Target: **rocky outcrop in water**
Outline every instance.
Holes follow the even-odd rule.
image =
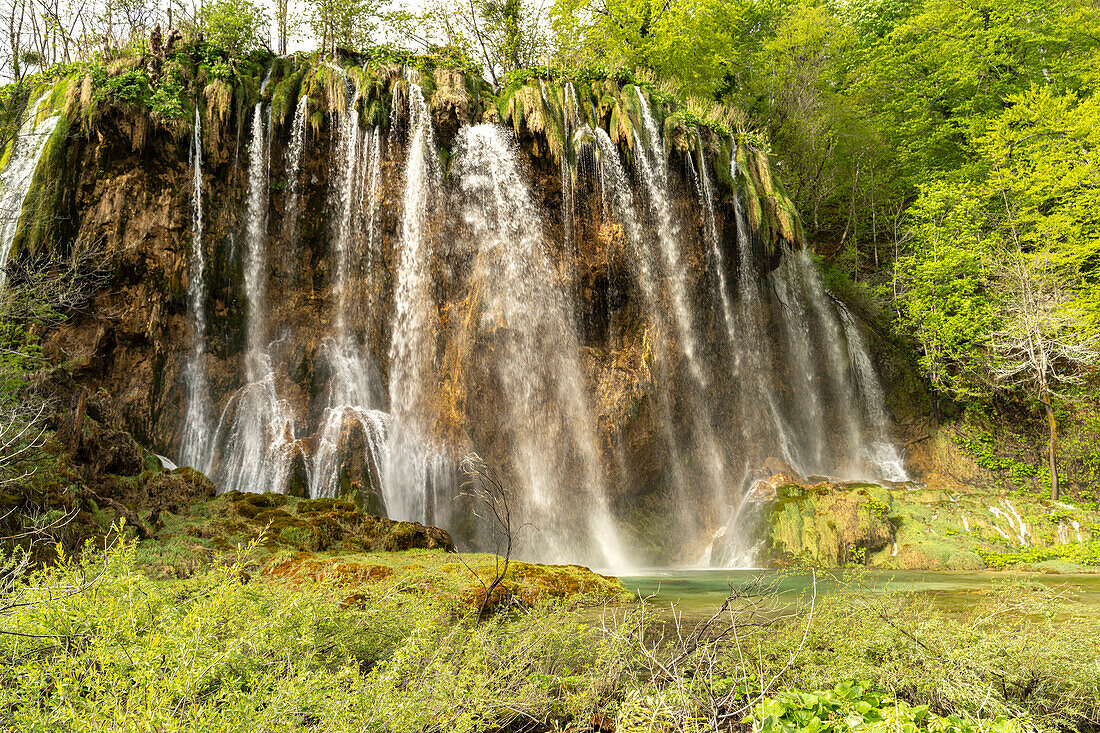
[[[470,547],[488,547],[487,528],[461,493],[456,460],[472,449],[489,458],[515,492],[517,513],[536,528],[521,539],[524,555],[608,565],[708,561],[720,565],[748,561],[752,478],[771,460],[800,473],[872,480],[905,478],[862,325],[826,290],[802,242],[796,214],[770,173],[766,157],[739,138],[700,124],[651,88],[604,79],[567,83],[532,78],[494,95],[484,82],[456,70],[313,64],[278,58],[247,83],[195,79],[196,104],[172,130],[158,128],[137,110],[106,106],[79,128],[65,121],[91,118],[72,78],[61,117],[64,142],[41,161],[38,181],[52,174],[59,194],[46,234],[25,221],[13,241],[16,258],[89,252],[107,274],[91,305],[46,336],[45,350],[90,390],[110,391],[118,418],[138,440],[208,471],[220,490],[287,492],[316,498],[345,496],[390,517],[441,525]]]

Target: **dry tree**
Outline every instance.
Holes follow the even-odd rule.
[[[520,522],[515,516],[515,496],[505,485],[496,470],[475,453],[470,453],[461,460],[460,468],[465,477],[459,497],[473,500],[473,514],[485,524],[490,537],[490,547],[495,559],[492,580],[488,583],[459,556],[460,561],[472,572],[484,589],[484,596],[478,610],[478,622],[482,620],[490,609],[493,594],[505,580],[518,533],[528,524]]]
[[[1053,401],[1065,397],[1063,389],[1082,383],[1084,370],[1100,361],[1100,337],[1088,328],[1085,316],[1076,309],[1072,298],[1048,251],[1027,254],[1018,249],[1009,255],[997,274],[1002,327],[992,335],[991,344],[996,357],[992,365],[994,379],[999,383],[1029,391],[1043,407],[1048,424],[1047,457],[1051,480],[1051,499],[1059,500],[1059,486],[1056,456],[1057,428]]]

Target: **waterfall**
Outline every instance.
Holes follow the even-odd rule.
[[[287,190],[284,208],[284,239],[289,248],[293,246],[297,237],[297,224],[300,213],[300,176],[301,156],[305,141],[306,125],[308,114],[308,96],[304,95],[299,98],[292,123],[290,141],[285,154],[285,163]]]
[[[484,124],[461,129],[456,142],[452,174],[457,179],[462,202],[462,215],[477,249],[476,281],[481,299],[479,330],[500,387],[499,407],[507,413],[506,427],[511,437],[511,468],[523,490],[526,519],[541,533],[530,554],[546,560],[561,561],[580,558],[603,567],[624,567],[625,560],[608,507],[594,425],[579,358],[579,345],[569,318],[567,300],[553,277],[554,265],[547,259],[538,211],[519,172],[513,143],[499,126]]]
[[[192,183],[191,254],[189,263],[188,310],[191,329],[191,351],[184,367],[185,398],[186,402],[180,452],[180,461],[203,472],[209,472],[209,453],[211,406],[205,362],[206,346],[206,301],[204,271],[203,234],[204,220],[203,216],[202,131],[199,109],[196,105],[192,143]]]
[[[428,448],[431,438],[427,417],[430,411],[430,391],[434,386],[433,363],[435,347],[436,318],[430,265],[435,239],[433,212],[441,203],[442,181],[431,118],[420,85],[408,80],[408,139],[398,264],[390,358],[390,403],[393,422],[390,436],[389,463],[384,498],[392,517],[425,522],[430,501],[425,490],[426,471],[424,455],[435,452]]]
[[[580,562],[617,569],[650,561],[736,566],[755,565],[763,510],[774,491],[764,476],[779,471],[873,481],[905,481],[905,465],[890,438],[884,391],[868,349],[866,328],[827,290],[811,254],[786,241],[763,242],[750,228],[754,201],[746,195],[756,168],[739,168],[736,148],[729,164],[735,189],[724,188],[701,136],[686,154],[664,148],[657,112],[637,89],[638,113],[630,151],[623,154],[572,85],[540,88],[550,110],[560,98],[564,148],[556,165],[528,155],[509,128],[494,124],[440,126],[455,136],[446,159],[438,149],[432,114],[450,115],[445,104],[430,106],[417,76],[408,69],[383,98],[374,83],[360,87],[345,73],[347,108],[325,118],[330,135],[310,140],[308,100],[300,97],[287,129],[273,129],[268,104],[259,101],[242,124],[238,222],[225,234],[240,245],[226,254],[244,276],[226,288],[210,279],[214,207],[204,196],[201,118],[196,116],[191,155],[192,217],[187,305],[192,342],[182,370],[184,397],[180,459],[209,470],[222,490],[307,492],[310,497],[344,497],[393,518],[437,524],[467,547],[483,538],[485,527],[456,494],[458,454],[477,449],[517,494],[516,518],[538,529],[520,536],[519,556],[545,561]],[[363,126],[360,111],[392,99],[388,124]],[[278,172],[285,173],[282,221],[270,221],[279,201]],[[215,316],[227,308],[240,314],[224,329]]]
[[[349,320],[356,322],[355,298],[350,293],[359,270],[352,256],[360,251],[357,228],[365,199],[375,200],[373,189],[378,183],[380,148],[377,127],[368,135],[360,133],[358,108],[359,88],[355,86],[341,124],[336,127],[334,176],[331,183],[329,199],[333,233],[333,333],[322,342],[320,352],[328,373],[326,405],[310,471],[310,496],[336,497],[353,488],[352,484],[358,479],[361,499],[370,489],[378,496],[384,484],[388,450],[386,442],[389,416],[379,407],[384,404],[380,378],[369,355],[359,344],[349,325]],[[353,464],[361,458],[360,476],[341,471],[342,464]],[[367,219],[369,248],[375,235],[373,213]],[[366,181],[368,174],[372,191],[368,194]]]
[[[664,311],[659,305],[648,245],[635,205],[631,187],[621,163],[618,149],[604,130],[597,128],[593,133],[596,149],[601,200],[605,210],[622,223],[628,240],[634,248],[631,260],[654,336],[652,340],[656,363],[662,370],[668,371],[668,357],[665,339],[659,335],[667,330],[664,319]],[[661,442],[667,454],[670,482],[679,507],[686,505],[688,486],[681,459],[680,443],[674,431],[669,380],[665,378],[655,381],[655,398]]]
[[[49,97],[48,90],[32,104],[28,104],[24,119],[15,137],[11,142],[12,148],[7,165],[0,175],[0,289],[4,286],[7,276],[6,269],[21,218],[23,206],[29,192],[39,160],[51,135],[57,126],[60,116],[52,115],[38,123],[37,118],[41,107]]]
[[[268,200],[270,189],[270,134],[262,99],[253,109],[246,196],[244,272],[246,351],[244,357],[246,384],[231,396],[222,412],[216,433],[217,459],[215,476],[222,489],[257,492],[284,490],[295,448],[294,418],[284,400],[279,396],[268,337],[266,313],[269,307],[267,296],[268,261],[267,256],[267,238]],[[261,98],[270,78],[270,69],[261,84]]]
[[[646,140],[645,142],[635,129],[636,161],[656,223],[656,235],[678,343],[691,379],[685,387],[695,446],[701,459],[706,483],[714,501],[720,504],[728,501],[728,485],[724,457],[718,446],[708,404],[708,379],[702,368],[697,350],[694,313],[690,306],[685,268],[681,258],[681,249],[684,245],[680,228],[674,217],[669,196],[667,166],[663,145],[644,95],[635,87]]]

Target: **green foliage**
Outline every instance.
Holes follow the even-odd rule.
[[[999,570],[1022,564],[1032,564],[1050,560],[1062,560],[1085,566],[1100,566],[1100,541],[1094,540],[1089,542],[1082,542],[1046,547],[1033,547],[1015,552],[1002,553],[980,549],[975,550],[990,568]]]
[[[812,692],[793,691],[762,701],[744,721],[754,723],[754,729],[766,733],[848,733],[852,731],[903,731],[910,733],[917,731],[934,731],[938,733],[1006,733],[1019,730],[1019,726],[1002,717],[981,723],[970,718],[955,716],[942,717],[929,712],[928,705],[914,706],[850,681],[838,683],[832,690]]]
[[[149,107],[156,117],[167,120],[178,120],[184,116],[184,101],[185,85],[184,70],[178,62],[170,62],[165,69],[162,77],[153,89],[148,101]]]
[[[996,323],[989,294],[990,245],[981,232],[980,200],[971,186],[942,184],[927,184],[910,210],[913,235],[917,243],[909,253],[898,258],[896,286],[901,292],[902,328],[923,346],[919,364],[935,386],[950,395],[964,397],[979,394],[984,384],[983,350]]]
[[[952,435],[952,441],[968,453],[981,468],[991,471],[1004,471],[1013,468],[1015,462],[1010,458],[997,454],[994,437],[987,433],[981,433],[972,437],[966,435],[958,434]]]
[[[742,662],[754,667],[763,661],[762,678],[767,679],[791,659],[780,650],[797,646],[806,634],[804,650],[785,672],[788,685],[797,690],[825,690],[858,679],[862,690],[892,690],[911,707],[925,706],[938,716],[978,721],[987,728],[997,720],[1016,720],[1024,729],[1041,730],[1062,726],[1074,727],[1100,716],[1100,689],[1089,661],[1079,653],[1100,629],[1096,616],[1074,613],[1079,609],[1058,589],[1046,589],[1024,580],[1010,580],[964,598],[951,608],[938,607],[927,594],[893,592],[877,593],[864,590],[856,579],[841,593],[818,599],[813,624],[798,623],[742,640],[741,649],[749,650],[759,637],[764,646],[759,652],[751,651]],[[898,730],[890,725],[877,727],[871,722],[869,730]],[[830,706],[850,704],[833,696]],[[797,710],[796,695],[789,704]],[[890,698],[882,698],[889,710]]]
[[[528,715],[559,722],[582,717],[594,708],[625,656],[617,642],[571,613],[548,606],[531,614],[474,625],[472,617],[450,618],[430,595],[398,591],[386,585],[360,587],[352,595],[335,584],[290,584],[263,577],[245,552],[226,565],[181,581],[153,581],[134,567],[135,545],[123,542],[104,553],[87,551],[82,565],[68,557],[26,580],[22,596],[29,604],[0,619],[0,645],[9,663],[0,670],[0,701],[7,720],[22,732],[73,728],[133,730],[226,730],[245,724],[258,730],[287,731],[323,727],[330,730],[422,730],[445,718],[451,731],[470,731],[505,726]],[[49,595],[55,588],[78,588],[78,592]]]
[[[142,104],[146,102],[151,91],[148,77],[143,69],[130,69],[111,76],[102,66],[93,66],[91,70],[96,89],[94,98],[117,106]]]

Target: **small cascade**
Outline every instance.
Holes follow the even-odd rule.
[[[346,340],[328,338],[321,344],[321,356],[329,371],[327,402],[309,475],[311,496],[336,498],[344,492],[345,486],[342,479],[346,478],[349,484],[356,479],[367,482],[360,490],[374,489],[375,496],[384,484],[384,473],[388,459],[387,437],[389,414],[370,406],[381,403],[381,384],[377,374],[370,367],[370,358],[358,346]],[[361,461],[359,475],[341,474],[342,465]]]
[[[430,263],[435,243],[433,215],[442,201],[442,180],[431,118],[421,87],[409,78],[408,83],[408,138],[396,288],[392,338],[390,346],[390,404],[393,417],[385,493],[386,503],[392,517],[426,522],[430,502],[425,486],[426,471],[425,456],[438,453],[431,448],[431,427],[429,423],[436,327],[436,319]]]
[[[795,266],[799,268],[803,292],[813,316],[818,346],[824,356],[825,387],[828,391],[833,407],[828,425],[834,439],[829,447],[832,458],[825,474],[848,478],[874,478],[865,476],[859,464],[862,440],[858,402],[851,378],[850,365],[845,349],[844,338],[832,300],[827,294],[808,251],[804,250],[796,254]]]
[[[283,490],[296,447],[293,416],[284,400],[279,395],[269,347],[266,313],[269,307],[267,296],[268,263],[267,256],[268,199],[270,188],[270,133],[263,102],[259,101],[253,108],[246,197],[244,282],[246,334],[245,371],[246,384],[229,399],[222,413],[215,438],[217,447],[215,476],[222,490],[258,492]],[[261,98],[270,78],[269,70],[261,86]]]
[[[308,96],[304,95],[299,98],[292,123],[289,144],[286,149],[285,164],[287,190],[284,208],[283,237],[288,246],[293,247],[297,238],[298,218],[300,214],[300,181],[301,155],[304,148],[308,113]]]
[[[189,264],[188,311],[191,328],[191,351],[185,363],[183,376],[186,402],[180,452],[180,461],[203,472],[209,472],[209,454],[211,409],[209,386],[205,364],[207,323],[206,319],[205,266],[203,248],[204,219],[203,215],[202,130],[199,110],[196,105],[192,145],[192,201],[191,254]]]
[[[883,390],[856,320],[846,308],[828,294],[809,252],[804,250],[787,254],[781,267],[771,274],[769,280],[777,294],[788,356],[791,390],[798,408],[795,421],[798,429],[801,470],[803,474],[830,475],[839,479],[898,482],[909,480],[904,462],[889,435],[889,423]]]
[[[861,453],[870,473],[875,479],[897,482],[909,481],[909,477],[895,444],[890,440],[888,432],[888,418],[885,407],[885,397],[878,375],[872,364],[869,352],[858,325],[849,310],[838,302],[837,307],[841,315],[852,369],[866,424],[863,432],[865,437]]]
[[[528,552],[543,559],[559,562],[578,557],[602,567],[624,567],[625,560],[608,508],[592,412],[585,390],[576,335],[568,317],[567,298],[553,279],[553,264],[547,259],[541,234],[543,225],[517,166],[513,141],[499,126],[484,124],[462,129],[457,137],[452,171],[460,190],[463,218],[478,249],[475,282],[480,284],[481,309],[479,331],[492,361],[500,408],[508,413],[511,449],[511,470],[524,490],[525,518],[540,528],[540,538]]]
[[[23,206],[29,192],[39,160],[51,135],[57,126],[60,116],[52,115],[39,122],[37,118],[42,105],[50,97],[47,91],[32,104],[28,104],[24,119],[12,143],[13,148],[10,154],[8,164],[0,174],[0,289],[4,286],[7,277],[6,268],[22,215]]]

